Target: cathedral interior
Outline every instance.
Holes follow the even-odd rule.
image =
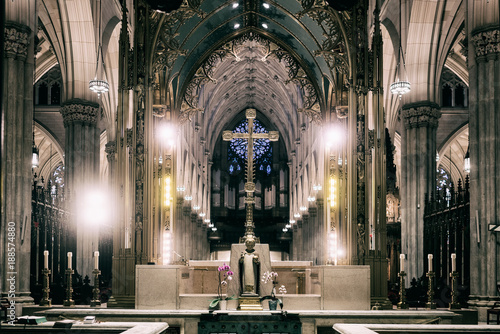
[[[1,0],[1,146],[0,294],[6,305],[16,305],[17,316],[34,306],[106,305],[108,309],[149,309],[143,274],[149,269],[166,270],[161,282],[174,270],[176,303],[156,308],[184,310],[195,294],[221,295],[213,283],[221,263],[234,265],[235,250],[250,234],[258,240],[261,267],[276,271],[289,290],[285,304],[293,314],[295,300],[311,310],[329,310],[327,287],[338,289],[343,274],[334,279],[327,274],[366,268],[368,280],[366,309],[420,308],[475,311],[476,323],[486,322],[500,295],[500,0],[172,0]],[[187,319],[177,323],[164,317],[171,328],[164,333],[195,333]],[[326,330],[333,322],[313,325],[311,333],[350,333],[348,329]],[[333,310],[352,307],[348,301],[337,301]],[[309,333],[305,318],[300,318],[303,333]],[[208,309],[208,302],[197,308]]]

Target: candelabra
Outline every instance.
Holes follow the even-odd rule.
[[[43,275],[43,294],[42,298],[40,302],[40,306],[46,306],[50,307],[51,305],[51,301],[49,298],[50,289],[49,284],[49,276],[51,272],[49,269],[43,269],[42,273]]]
[[[75,304],[74,300],[72,300],[72,295],[73,291],[72,284],[72,276],[74,272],[72,269],[67,269],[66,272],[67,280],[66,299],[63,304],[65,306],[74,306]]]
[[[94,278],[93,298],[90,303],[91,308],[92,307],[97,307],[101,306],[101,304],[99,296],[100,292],[99,283],[99,276],[101,272],[100,270],[96,269],[93,270]]]
[[[428,292],[427,290],[428,301],[426,304],[426,308],[429,309],[436,309],[436,304],[434,301],[434,288],[433,283],[435,275],[436,274],[432,271],[429,271],[426,275],[428,278]]]
[[[457,296],[458,296],[457,292],[458,276],[458,271],[454,271],[450,273],[451,281],[451,301],[449,305],[450,310],[451,309],[461,309],[461,307],[457,300]]]
[[[399,291],[400,302],[397,304],[397,308],[400,309],[408,309],[408,305],[406,302],[406,296],[405,283],[405,279],[406,273],[403,271],[401,271],[398,275],[400,279],[400,293]]]

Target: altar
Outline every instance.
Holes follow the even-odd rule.
[[[276,294],[283,302],[284,310],[370,310],[370,273],[369,266],[315,266],[309,261],[269,261],[269,265],[263,264],[261,271],[270,270],[278,273],[279,286],[285,285],[287,294]],[[218,272],[218,267],[224,264],[224,261],[190,261],[185,265],[137,265],[136,270],[136,291],[135,308],[145,310],[149,309],[166,310],[207,310],[210,300],[217,298]],[[238,288],[236,282],[230,281],[226,295],[238,297]],[[261,296],[268,295],[273,286],[263,284]],[[228,305],[228,310],[237,310],[237,300],[229,300]],[[268,309],[267,302],[262,302],[263,309]],[[238,280],[236,273],[234,280]]]

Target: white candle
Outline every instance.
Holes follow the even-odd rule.
[[[72,252],[68,252],[67,254],[68,260],[68,269],[72,269]]]
[[[48,260],[49,252],[50,251],[46,250],[44,252],[44,269],[48,269]]]
[[[403,272],[404,270],[404,266],[405,254],[400,254],[400,271]]]
[[[94,259],[95,269],[98,270],[99,264],[98,266],[99,260],[99,251],[95,251],[94,254]]]
[[[433,266],[432,268],[433,260],[433,254],[428,254],[428,271],[431,272],[433,271]]]
[[[454,253],[451,254],[452,266],[452,272],[455,272],[456,270],[456,254]]]

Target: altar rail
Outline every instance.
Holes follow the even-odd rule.
[[[462,186],[462,181],[459,179],[457,190],[452,183],[448,192],[444,191],[439,191],[430,195],[430,198],[426,195],[424,214],[424,250],[425,258],[427,258],[427,254],[433,254],[434,258],[434,270],[436,273],[436,280],[438,289],[443,287],[449,284],[451,268],[451,254],[456,253],[456,267],[459,274],[459,282],[460,300],[465,301],[469,293],[470,275],[470,228],[469,179],[467,175],[464,186]],[[424,261],[425,271],[428,272],[427,261]]]

